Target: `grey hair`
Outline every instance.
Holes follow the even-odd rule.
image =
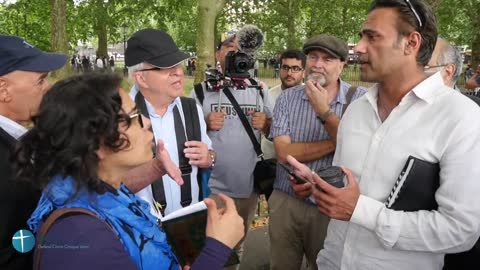
[[[134,73],[142,69],[144,69],[144,64],[143,62],[129,67],[128,68],[128,74],[130,78],[134,78],[132,77]]]
[[[452,81],[454,85],[455,84],[460,76],[462,71],[463,66],[462,55],[457,49],[444,39],[439,38],[439,40],[440,40],[444,41],[445,45],[443,48],[443,50],[439,55],[438,64],[440,65],[453,64],[455,67],[455,72],[452,77]]]

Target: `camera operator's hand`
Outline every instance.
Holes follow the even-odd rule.
[[[210,156],[208,152],[208,148],[207,144],[204,143],[199,141],[189,141],[185,143],[186,148],[184,149],[185,157],[189,159],[189,164],[192,165],[197,166],[201,168],[207,168],[211,166],[211,160]]]
[[[267,122],[267,118],[265,113],[263,112],[251,112],[250,114],[252,117],[252,126],[254,129],[258,129],[260,130],[264,129]]]
[[[226,114],[222,111],[218,112],[212,112],[208,114],[207,119],[207,126],[208,130],[218,131],[219,130],[223,127],[224,123],[225,115]]]
[[[330,108],[328,100],[328,91],[321,86],[313,80],[309,80],[305,82],[306,88],[306,94],[308,97],[310,103],[314,109],[317,115],[321,115],[330,110]]]

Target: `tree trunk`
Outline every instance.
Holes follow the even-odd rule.
[[[466,14],[471,23],[471,27],[473,30],[471,42],[471,62],[471,66],[474,70],[480,63],[480,32],[475,30],[480,28],[480,18],[476,9],[477,1],[475,0],[464,0],[459,3],[465,8]]]
[[[97,56],[101,57],[105,57],[108,56],[108,52],[107,31],[107,27],[105,21],[101,20],[100,21],[99,28],[97,29],[98,45]]]
[[[286,34],[287,49],[293,49],[297,47],[296,44],[295,18],[297,15],[295,3],[295,2],[299,0],[287,0],[286,6],[287,5],[288,6],[287,11],[286,25],[287,31],[286,30],[287,36]]]
[[[97,17],[96,19],[97,21],[96,28],[98,40],[98,44],[97,55],[99,57],[107,57],[108,55],[108,49],[107,26],[107,22],[109,19],[107,8],[108,3],[104,3],[104,1],[102,0],[97,0],[97,7],[99,12]]]
[[[50,0],[51,8],[52,11],[51,16],[51,37],[52,51],[58,53],[62,53],[68,55],[69,49],[68,39],[67,34],[67,27],[66,4],[66,0]],[[61,79],[65,77],[70,73],[71,68],[67,63],[64,67],[54,73],[54,77]]]
[[[214,44],[215,36],[214,38],[215,27],[215,23],[217,16],[224,7],[225,5],[225,0],[198,0],[198,22],[197,45],[197,59],[194,83],[200,83],[204,78],[204,72],[207,63],[215,67]]]
[[[472,61],[471,61],[473,69],[477,68],[475,67],[480,64],[480,34],[478,31],[474,31],[472,42]],[[471,16],[473,29],[480,29],[480,20],[479,16],[475,15],[476,16]]]

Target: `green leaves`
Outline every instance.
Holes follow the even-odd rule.
[[[265,33],[265,42],[258,54],[264,58],[272,57],[288,48],[301,48],[305,39],[316,34],[327,33],[335,35],[350,43],[355,43],[358,39],[358,33],[367,13],[371,0],[252,0],[226,0],[225,6],[216,20],[216,29],[214,33],[215,43],[220,38],[221,34],[230,30],[237,30],[245,24],[255,24]],[[122,25],[127,26],[126,34],[127,38],[137,30],[148,27],[166,30],[184,51],[194,52],[199,50],[197,40],[199,21],[205,19],[198,16],[198,8],[199,0],[65,0],[67,5],[67,31],[70,49],[76,48],[78,41],[94,41],[99,42],[100,51],[106,52],[106,44],[122,43],[124,35]],[[0,0],[0,33],[17,35],[25,38],[44,50],[51,50],[51,9],[48,0],[18,0],[12,5]],[[480,17],[478,13],[479,0],[425,0],[437,10],[439,30],[439,35],[458,45],[467,44],[471,47],[480,49]]]

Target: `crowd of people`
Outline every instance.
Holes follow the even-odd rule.
[[[106,71],[115,72],[115,60],[114,56],[110,56],[110,59],[106,56],[98,56],[94,58],[89,57],[84,55],[82,56],[73,55],[70,60],[70,64],[71,68],[74,73],[81,73],[95,71],[99,71],[101,72]]]
[[[241,81],[242,88],[230,83],[214,89],[208,80],[194,86],[190,97],[184,97],[184,61],[191,61],[189,55],[181,51],[168,33],[154,29],[140,29],[128,39],[125,61],[133,86],[128,92],[120,87],[122,79],[114,73],[88,72],[63,79],[50,86],[47,79],[49,72],[59,69],[68,61],[66,55],[43,52],[19,37],[0,35],[0,208],[4,224],[0,229],[0,269],[239,269],[242,265],[244,240],[249,231],[259,194],[254,187],[254,173],[258,160],[273,157],[288,168],[277,166],[272,191],[268,194],[270,254],[270,270],[299,270],[305,257],[309,269],[407,269],[444,270],[480,268],[480,167],[476,164],[480,153],[480,103],[476,97],[463,95],[455,86],[462,70],[461,54],[446,40],[438,37],[436,18],[426,3],[420,0],[374,0],[360,29],[360,39],[354,49],[357,55],[361,81],[372,83],[372,88],[355,87],[340,78],[348,57],[348,45],[339,38],[325,33],[309,37],[300,48],[283,51],[278,61],[278,75],[282,84],[270,89],[253,75]],[[192,265],[180,265],[161,227],[161,217],[203,200],[208,209],[205,247]],[[65,243],[85,243],[89,248],[82,250],[42,248],[39,243],[33,252],[19,253],[12,244],[12,237],[19,229],[27,229],[47,240]],[[237,36],[232,36],[216,45],[217,72],[225,73],[225,56],[239,50]],[[331,185],[321,171],[338,165],[345,176],[341,187]],[[233,251],[239,255],[240,264],[223,267]],[[467,84],[478,88],[480,75],[474,74]],[[260,151],[256,146],[255,139],[262,143]]]

